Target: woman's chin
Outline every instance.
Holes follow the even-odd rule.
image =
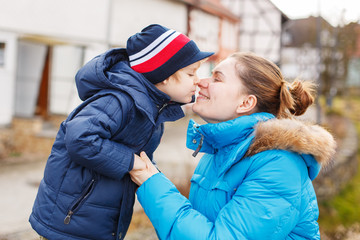
[[[196,102],[192,104],[192,111],[197,114],[200,115],[199,112],[200,109],[199,108],[197,100]]]
[[[209,121],[208,117],[207,117],[202,113],[201,108],[202,107],[197,106],[199,105],[195,106],[196,104],[195,102],[192,106],[192,111],[206,122],[208,123],[212,121]]]

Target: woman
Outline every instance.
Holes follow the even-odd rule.
[[[191,120],[188,129],[187,146],[197,152],[205,152],[192,177],[189,200],[180,194],[172,183],[153,166],[145,154],[141,152],[141,158],[136,158],[134,170],[130,172],[133,181],[140,186],[137,191],[138,199],[155,228],[160,239],[320,239],[319,228],[317,221],[319,214],[316,197],[312,182],[319,172],[321,167],[330,161],[335,151],[335,143],[331,135],[319,126],[306,124],[292,118],[304,113],[314,100],[312,93],[315,87],[311,83],[295,81],[291,84],[287,83],[276,65],[256,55],[245,53],[236,53],[220,63],[214,70],[211,78],[202,80],[199,84],[200,91],[192,110],[209,123],[201,126]]]

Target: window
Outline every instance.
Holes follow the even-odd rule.
[[[5,44],[4,42],[0,42],[0,67],[3,67],[5,63]]]

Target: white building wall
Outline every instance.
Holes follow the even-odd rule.
[[[14,110],[15,88],[16,68],[17,45],[17,41],[16,34],[5,32],[0,32],[0,42],[5,44],[3,51],[3,57],[2,63],[0,66],[0,86],[1,84],[0,93],[0,126],[9,124],[12,118]]]
[[[314,81],[317,80],[318,74],[317,68],[319,60],[319,53],[317,49],[309,47],[297,48],[292,48],[288,47],[282,49],[282,55],[281,70],[285,78],[289,80],[293,80],[297,78],[303,80],[310,80]]]
[[[238,44],[236,40],[237,40],[238,29],[237,24],[234,23],[229,21],[223,20],[221,33],[221,45],[227,48],[228,49],[236,49],[238,48],[237,44]]]
[[[0,29],[6,29],[23,34],[28,34],[41,35],[58,38],[71,41],[78,41],[87,43],[94,42],[119,46],[124,46],[128,37],[139,31],[146,26],[152,23],[159,23],[182,32],[186,32],[187,22],[187,10],[185,5],[174,1],[166,0],[56,0],[0,0]]]
[[[52,66],[50,78],[50,100],[50,113],[57,114],[69,114],[75,107],[82,102],[78,96],[75,81],[75,76],[78,70],[82,66],[83,60],[83,50],[81,47],[73,46],[68,46],[57,46],[53,48],[52,57]]]
[[[260,55],[278,64],[280,60],[281,34],[281,19],[282,13],[268,0],[222,0],[222,2],[225,6],[229,7],[232,12],[240,17],[239,46],[239,51],[249,51]]]
[[[281,12],[277,9],[267,0],[258,1],[244,0],[244,6],[241,10],[240,16],[242,16],[242,23],[240,29],[240,43],[239,47],[241,51],[250,51],[260,55],[274,62],[280,62],[280,47],[281,25]]]
[[[94,57],[112,47],[125,47],[128,37],[140,31],[146,26],[153,23],[158,23],[186,34],[187,30],[188,10],[185,4],[171,0],[34,0],[0,0],[0,38],[7,37],[1,31],[12,32],[13,38],[8,40],[6,54],[9,59],[6,64],[13,62],[12,67],[0,68],[1,81],[7,82],[1,90],[7,93],[1,95],[2,100],[10,105],[0,107],[0,123],[9,124],[13,115],[32,117],[35,111],[42,71],[44,64],[46,49],[50,46],[53,50],[51,65],[49,113],[68,114],[79,102],[77,93],[74,89],[74,77],[77,69]],[[218,51],[219,18],[200,11],[193,11],[192,16],[195,21],[193,35],[200,49],[204,51]],[[212,65],[206,63],[200,71],[207,75]],[[21,54],[19,62],[16,62],[18,45],[18,38],[20,42]]]
[[[348,72],[346,82],[346,86],[349,87],[360,87],[360,58],[356,57],[354,57],[350,59],[348,66]]]
[[[46,56],[47,50],[47,46],[43,44],[23,41],[19,41],[18,46],[18,53],[16,74],[15,93],[15,115],[23,117],[33,117],[36,109],[37,99],[39,90]]]
[[[99,43],[117,46],[124,46],[128,37],[139,31],[146,26],[152,23],[159,23],[181,32],[186,33],[187,29],[187,8],[185,4],[170,0],[64,0],[0,0],[0,29],[7,29],[20,34],[27,34],[50,37],[71,42],[80,42],[84,44]]]
[[[113,8],[111,19],[111,36],[110,38],[112,43],[118,45],[125,46],[128,37],[140,31],[149,24],[157,23],[176,30],[185,34],[187,33],[187,9],[185,4],[182,4],[175,1],[165,0],[112,0],[112,10]]]
[[[194,40],[201,51],[215,52],[215,53],[219,51],[219,45],[220,21],[219,17],[214,16],[203,11],[194,9],[190,12],[189,21],[190,28],[189,37],[190,39]],[[211,72],[213,68],[213,63],[208,61],[203,63],[200,68],[197,72],[199,77],[203,78],[211,76]]]
[[[220,23],[220,19],[217,17],[199,10],[194,9],[190,13],[190,30],[189,37],[196,42],[199,48],[203,51],[210,51],[217,52],[219,49],[219,41]]]
[[[90,41],[106,42],[107,20],[107,16],[109,8],[109,0],[10,0],[0,0],[0,29],[7,29],[21,33],[29,33],[39,35],[51,36],[60,38]]]

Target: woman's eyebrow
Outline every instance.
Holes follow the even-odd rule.
[[[214,76],[216,74],[220,75],[225,78],[225,75],[220,71],[215,69],[213,72]]]

